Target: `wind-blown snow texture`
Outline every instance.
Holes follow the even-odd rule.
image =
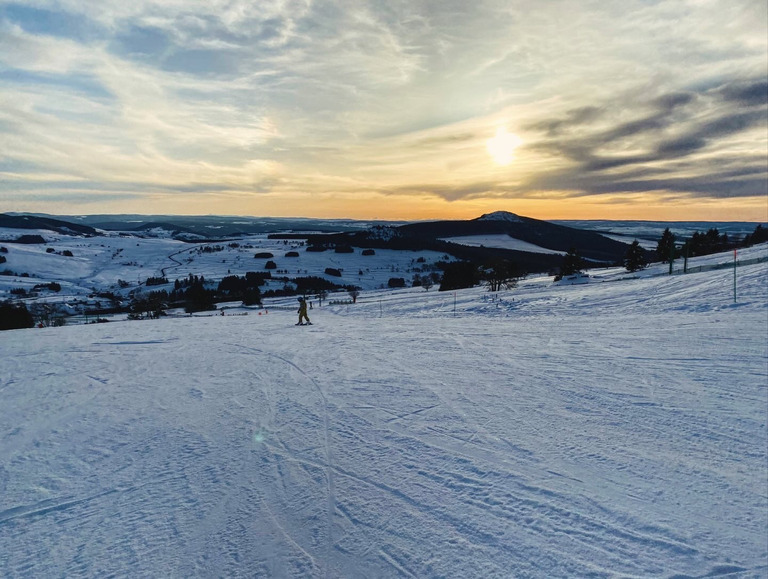
[[[530,283],[495,298],[479,289],[451,292],[365,292],[356,305],[313,308],[311,327],[296,328],[294,312],[274,308],[261,315],[196,317],[11,331],[0,334],[0,577],[203,576],[294,577],[768,577],[767,383],[768,282],[765,263],[738,268],[739,299],[733,303],[731,270],[570,286]]]

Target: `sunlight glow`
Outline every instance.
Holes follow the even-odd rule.
[[[506,128],[499,126],[494,137],[489,139],[486,143],[487,149],[496,164],[503,166],[508,165],[514,158],[515,149],[522,144],[521,139],[516,135],[507,132]]]

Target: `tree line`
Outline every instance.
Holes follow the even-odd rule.
[[[725,233],[721,234],[717,228],[711,228],[705,232],[696,232],[688,239],[684,240],[682,244],[678,245],[676,237],[669,228],[665,229],[657,244],[656,254],[660,261],[668,261],[685,257],[692,257],[708,255],[725,251],[747,247],[768,241],[768,230],[758,223],[753,233],[745,235],[742,239],[736,237],[731,238]]]
[[[272,275],[268,272],[248,272],[243,276],[232,275],[224,277],[218,282],[207,282],[204,276],[190,275],[186,278],[176,279],[172,290],[157,290],[136,295],[131,302],[129,318],[135,319],[160,317],[170,307],[183,307],[186,313],[214,310],[217,302],[241,300],[244,305],[260,305],[262,299],[260,288]]]

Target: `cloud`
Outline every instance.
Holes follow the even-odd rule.
[[[105,37],[106,31],[90,19],[81,15],[71,13],[66,11],[54,10],[16,3],[0,4],[0,20],[14,23],[23,29],[26,33],[56,36],[83,42],[88,42]]]
[[[101,100],[114,98],[114,94],[105,87],[97,76],[88,73],[58,74],[47,72],[39,72],[20,69],[6,69],[0,71],[0,83],[22,87],[37,87],[41,89],[52,88],[59,88],[66,92],[82,94],[92,99]]]
[[[405,186],[388,188],[383,188],[375,189],[376,193],[392,196],[435,196],[447,201],[453,202],[461,200],[470,199],[503,193],[496,183],[489,181],[450,186],[449,184],[439,183],[416,183]]]
[[[672,92],[667,94],[663,94],[652,101],[652,104],[657,107],[661,111],[666,111],[670,112],[680,107],[690,104],[696,97],[694,93],[688,92]]]
[[[129,58],[136,58],[150,62],[164,58],[167,52],[173,45],[173,40],[167,32],[161,29],[147,26],[130,25],[115,36],[111,44],[111,50],[117,54]]]
[[[545,136],[530,147],[552,156],[568,159],[571,164],[555,173],[532,177],[528,187],[572,190],[577,195],[666,190],[715,197],[761,196],[766,192],[766,161],[759,154],[734,157],[729,150],[729,143],[741,140],[751,141],[768,130],[768,109],[763,79],[744,78],[731,80],[696,92],[673,91],[634,102],[632,110],[645,114],[628,121],[609,121],[625,117],[627,109],[622,101],[604,103],[597,114],[588,109],[586,116],[570,112],[567,116],[530,124],[528,129],[540,131]],[[714,159],[731,157],[739,167],[724,174],[714,169]],[[685,161],[688,165],[683,176],[668,176],[674,170],[671,161]],[[755,151],[767,152],[765,138]],[[639,180],[630,177],[639,170],[644,174]],[[579,126],[579,135],[564,130]]]
[[[594,106],[585,106],[577,109],[573,109],[566,112],[565,115],[559,118],[542,120],[524,126],[525,130],[543,132],[551,137],[555,137],[570,129],[577,128],[583,125],[589,124],[599,118],[603,112],[601,108]]]
[[[756,80],[748,80],[734,83],[730,83],[721,87],[718,91],[724,100],[731,101],[743,106],[764,106],[768,101],[768,80],[762,79]]]
[[[25,182],[45,182],[65,198],[75,190],[152,189],[180,197],[226,190],[326,197],[351,191],[423,196],[450,201],[540,196],[589,195],[663,188],[696,196],[761,195],[766,153],[767,50],[765,10],[746,0],[735,0],[717,10],[709,3],[586,1],[578,3],[490,0],[480,3],[449,0],[437,6],[425,0],[382,2],[286,0],[151,0],[84,2],[77,0],[0,2],[0,167]],[[488,159],[484,144],[500,125],[523,140],[514,163],[502,170]],[[728,31],[714,23],[728,21]]]

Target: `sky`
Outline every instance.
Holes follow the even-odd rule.
[[[498,209],[543,219],[768,220],[768,7],[763,0],[504,0],[338,0],[168,0],[164,1],[0,0],[0,210],[76,214],[119,213],[330,217],[370,219],[469,219]]]

